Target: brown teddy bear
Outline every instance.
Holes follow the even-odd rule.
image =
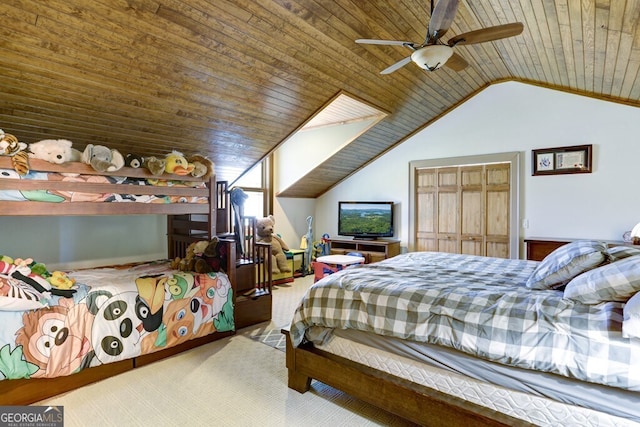
[[[256,219],[256,242],[263,242],[271,244],[272,264],[272,273],[275,274],[292,272],[285,255],[284,251],[288,251],[289,249],[285,242],[279,237],[273,233],[274,229],[275,219],[272,214],[266,217]]]
[[[219,240],[216,235],[209,241],[204,240],[191,243],[187,248],[186,255],[184,258],[177,257],[170,262],[171,268],[186,272],[206,273],[224,270],[225,260],[224,246],[218,246]]]
[[[219,244],[219,239],[215,235],[207,244],[203,251],[199,253],[196,251],[194,271],[198,273],[203,273],[216,272],[224,270],[225,260],[224,246]]]
[[[198,242],[193,242],[187,247],[186,254],[184,258],[176,257],[171,263],[171,267],[178,270],[183,271],[195,271],[195,266],[197,259],[197,254],[202,254],[209,244],[209,241],[196,241]]]

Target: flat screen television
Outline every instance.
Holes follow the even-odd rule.
[[[352,236],[357,239],[375,239],[381,237],[392,237],[394,234],[394,217],[393,213],[394,202],[388,201],[340,201],[338,204],[338,234],[344,236]]]

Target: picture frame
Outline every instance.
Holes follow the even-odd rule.
[[[588,145],[582,145],[532,150],[532,176],[583,173],[592,173],[592,144]]]

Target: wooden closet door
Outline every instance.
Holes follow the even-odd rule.
[[[460,253],[474,255],[484,255],[485,213],[486,212],[485,205],[484,169],[482,165],[477,166],[467,166],[458,168],[461,177],[460,196],[460,247],[459,251],[448,251],[446,252]]]
[[[511,172],[509,163],[499,163],[485,166],[486,182],[486,217],[485,248],[485,255],[489,256],[506,258],[510,257],[510,219],[511,215],[510,206],[510,194],[511,190],[510,183],[510,178]]]
[[[436,200],[437,196],[437,168],[430,168],[428,169],[419,169],[416,171],[415,202],[416,235],[415,246],[417,251],[438,251],[436,236],[437,208],[438,204]]]
[[[435,251],[504,257],[509,257],[510,180],[510,165],[506,163],[495,164],[416,169],[416,251]]]

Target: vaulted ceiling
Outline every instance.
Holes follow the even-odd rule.
[[[412,134],[492,83],[508,80],[523,81],[640,107],[640,0],[461,0],[454,22],[442,40],[473,30],[518,21],[525,25],[520,36],[492,42],[454,47],[470,65],[459,73],[446,67],[429,73],[411,63],[392,74],[382,75],[378,72],[412,53],[403,46],[360,45],[353,42],[360,38],[403,40],[421,43],[425,38],[431,3],[425,0],[53,0],[41,1],[3,0],[0,6],[0,127],[27,143],[50,138],[70,139],[80,151],[89,143],[106,145],[122,152],[159,156],[176,149],[187,154],[206,154],[215,162],[218,179],[232,181],[270,152],[314,115],[328,100],[343,91],[389,113],[381,122],[320,165],[323,173],[309,173],[283,194],[292,197],[316,197]]]

